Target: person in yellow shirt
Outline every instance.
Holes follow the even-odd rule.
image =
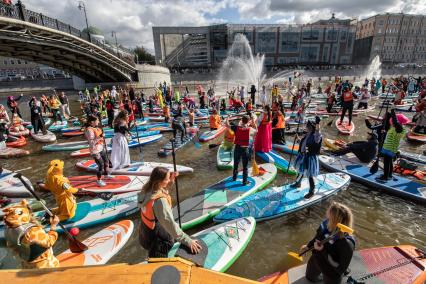
[[[76,201],[74,194],[78,192],[78,189],[72,186],[67,178],[63,176],[64,161],[59,160],[53,160],[49,162],[49,166],[46,177],[45,184],[46,188],[54,195],[58,208],[53,209],[52,212],[59,217],[59,221],[64,221],[72,218],[75,214],[77,206]]]
[[[49,98],[49,108],[51,109],[53,116],[53,120],[55,124],[57,121],[61,121],[62,123],[62,118],[60,112],[61,103],[60,102],[56,96],[52,95]]]
[[[216,130],[220,128],[221,124],[221,119],[216,109],[213,109],[213,111],[209,119],[210,125],[210,130]]]

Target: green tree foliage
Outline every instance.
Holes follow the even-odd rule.
[[[151,64],[155,64],[155,58],[152,54],[147,51],[147,49],[142,46],[136,46],[133,51],[135,53],[135,57],[137,57],[138,62],[141,63]]]

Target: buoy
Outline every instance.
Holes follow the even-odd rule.
[[[79,233],[79,229],[78,227],[74,227],[69,230],[69,231],[72,236],[77,236]]]

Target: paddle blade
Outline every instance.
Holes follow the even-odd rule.
[[[259,168],[257,164],[255,159],[253,159],[252,168],[252,175],[254,176],[258,176],[260,172],[259,173]]]
[[[105,192],[97,194],[98,197],[106,201],[110,200],[113,196],[114,194],[110,192]]]
[[[377,173],[379,166],[379,159],[376,159],[376,160],[373,164],[370,169],[370,173],[373,174]]]
[[[352,234],[354,231],[353,229],[340,223],[339,223],[335,226],[337,226],[337,229],[338,227],[340,231],[344,233]]]
[[[299,256],[299,254],[294,252],[289,252],[288,255],[292,258],[300,262],[303,262],[303,257]]]
[[[74,253],[80,253],[89,249],[88,248],[85,244],[82,243],[74,237],[70,235],[68,235],[69,245],[70,251]]]

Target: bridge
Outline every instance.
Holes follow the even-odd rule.
[[[17,58],[42,64],[68,72],[81,78],[88,83],[113,82],[129,82],[138,80],[137,71],[133,59],[122,55],[106,45],[94,41],[90,42],[86,39],[87,35],[75,28],[58,20],[27,9],[19,0],[16,5],[10,5],[0,4],[0,56]]]

